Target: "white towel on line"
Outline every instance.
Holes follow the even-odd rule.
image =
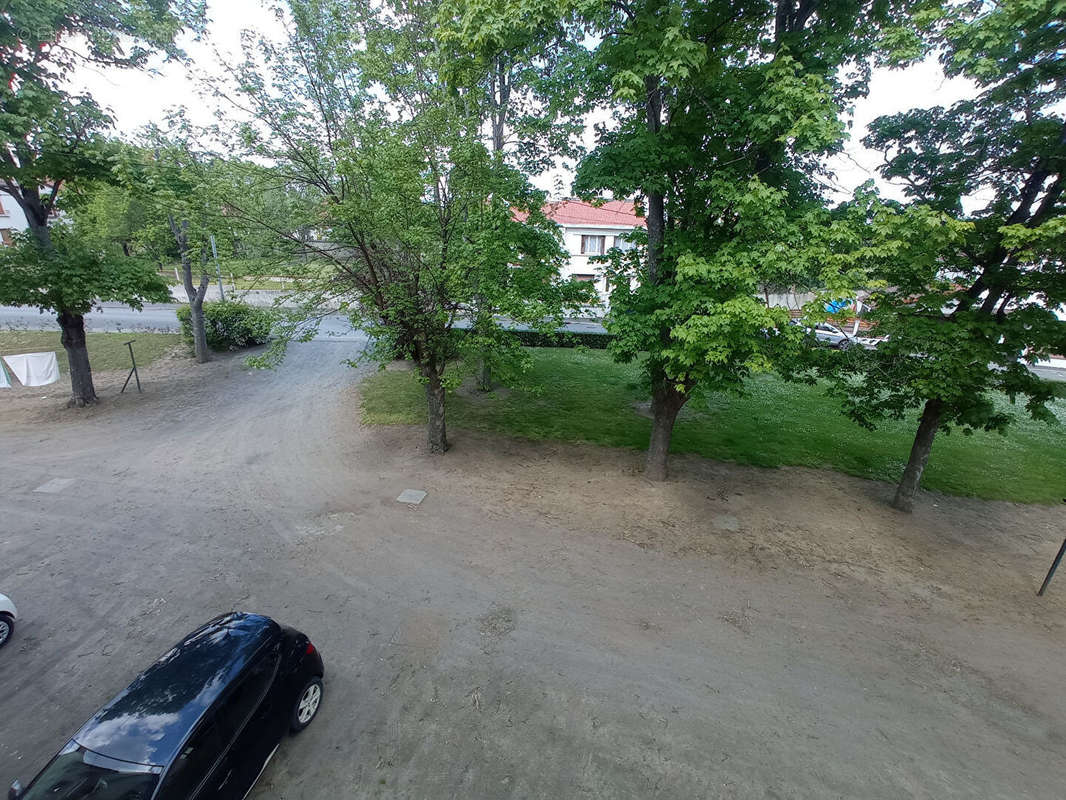
[[[11,388],[11,384],[7,374],[6,370],[3,365],[2,361],[0,361],[0,388]]]
[[[30,387],[47,385],[58,381],[59,373],[56,352],[45,352],[4,356],[3,359],[16,377],[25,386]]]

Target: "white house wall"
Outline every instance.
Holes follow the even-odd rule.
[[[569,278],[581,275],[595,275],[594,285],[602,301],[607,302],[607,288],[603,270],[604,264],[593,261],[594,256],[585,255],[581,253],[582,236],[605,236],[605,252],[615,246],[617,237],[622,237],[635,228],[622,226],[562,225],[563,244],[569,255],[569,263],[562,268],[562,278]]]
[[[25,216],[21,208],[13,198],[5,192],[0,192],[0,206],[2,206],[2,212],[0,212],[0,230],[7,230],[13,232],[20,232],[25,230],[28,226]]]

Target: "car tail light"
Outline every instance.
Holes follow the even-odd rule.
[[[305,654],[308,655],[315,653],[315,647],[309,640],[305,650]]]

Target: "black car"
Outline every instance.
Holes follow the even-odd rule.
[[[321,656],[305,635],[258,614],[231,613],[214,619],[185,638],[139,676],[87,722],[24,791],[15,781],[9,793],[10,800],[238,800],[249,792],[288,731],[299,732],[311,722],[320,707],[324,670]]]

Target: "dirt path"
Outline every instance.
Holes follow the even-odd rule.
[[[1066,779],[1066,700],[1062,695],[1066,574],[1040,602],[1032,594],[1065,530],[1060,509],[932,498],[911,518],[888,510],[882,485],[810,470],[757,470],[692,459],[677,462],[679,479],[654,487],[637,477],[638,455],[599,448],[522,443],[456,431],[454,452],[436,461],[422,456],[418,428],[367,429],[358,425],[357,373],[341,365],[352,344],[323,342],[298,346],[277,373],[250,373],[231,357],[197,370],[172,366],[146,378],[146,395],[115,398],[77,418],[48,405],[0,407],[0,589],[15,596],[26,619],[0,660],[0,777],[29,777],[89,713],[185,631],[214,613],[234,607],[264,611],[307,629],[327,657],[327,703],[315,725],[280,749],[255,798],[826,798],[1059,798]],[[408,486],[430,492],[417,509],[393,501]],[[74,481],[57,495],[31,491],[55,476]]]

